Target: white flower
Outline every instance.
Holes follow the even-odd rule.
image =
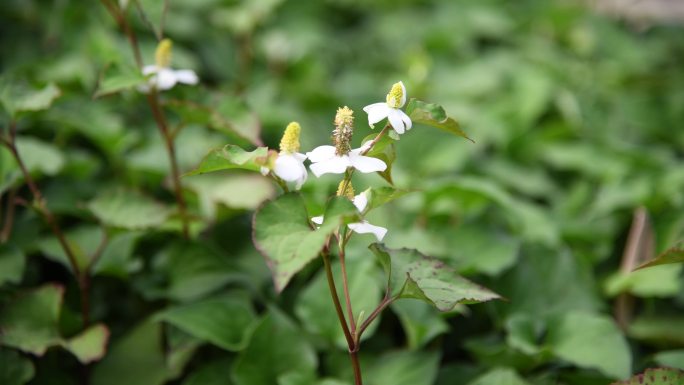
[[[368,122],[371,127],[382,119],[387,118],[391,126],[398,134],[402,134],[406,131],[412,129],[412,122],[409,116],[401,109],[406,102],[406,89],[402,81],[394,84],[391,89],[386,98],[386,102],[375,103],[362,108],[368,115]]]
[[[149,92],[150,89],[165,90],[171,89],[178,83],[193,85],[197,84],[199,81],[198,77],[194,71],[188,69],[180,70],[176,70],[166,67],[160,67],[156,65],[148,65],[143,68],[142,73],[146,76],[151,75],[148,80],[148,83],[139,86],[140,91],[145,92]]]
[[[374,235],[379,243],[381,242],[388,230],[382,227],[370,224],[368,221],[363,220],[360,222],[348,224],[349,229],[359,234],[366,234],[370,233]],[[353,197],[353,203],[362,214],[368,204],[367,194],[367,190]],[[313,223],[320,225],[323,223],[324,217],[322,216],[311,217]]]
[[[361,155],[368,147],[372,141],[368,141],[360,148],[354,149],[343,155],[336,154],[336,147],[327,145],[320,146],[309,152],[306,155],[312,163],[309,167],[317,178],[324,174],[329,173],[340,174],[345,172],[348,167],[352,167],[363,173],[367,173],[383,171],[388,167],[382,160],[375,158]]]
[[[286,128],[280,143],[280,151],[274,163],[273,172],[280,178],[287,182],[296,182],[295,189],[300,189],[304,182],[307,180],[308,174],[303,162],[307,156],[298,152],[300,148],[299,138],[301,130],[301,126],[296,122],[290,122]],[[262,166],[261,173],[263,174],[266,170]]]
[[[299,153],[294,153],[290,154],[281,152],[276,159],[273,170],[276,175],[287,182],[296,182],[295,187],[298,191],[307,179],[308,174],[303,162],[306,158],[306,155]]]
[[[198,77],[194,71],[186,69],[184,70],[175,70],[170,68],[172,48],[172,42],[168,39],[163,39],[158,45],[155,54],[155,64],[144,66],[142,70],[142,74],[149,77],[147,84],[140,85],[138,89],[142,92],[148,93],[151,89],[162,90],[167,90],[172,88],[178,83],[193,85],[197,84],[199,81]]]

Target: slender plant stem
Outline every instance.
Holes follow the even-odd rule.
[[[342,273],[343,289],[346,307],[350,329],[352,336],[356,334],[356,322],[353,311],[352,306],[349,288],[345,254],[344,234],[341,234],[338,241],[339,255],[340,262]]]
[[[394,301],[394,298],[390,297],[388,291],[384,298],[376,308],[369,316],[369,317],[365,319],[359,327],[355,336],[355,340],[356,340],[358,344],[363,333],[368,327],[382,311]]]
[[[338,318],[347,342],[351,350],[355,346],[354,341],[348,327],[340,301],[338,297],[337,291],[333,275],[329,256],[328,255],[328,251],[324,250],[322,254],[324,265],[325,270],[329,288]]]
[[[355,385],[362,385],[363,382],[361,372],[360,365],[358,357],[358,349],[357,349],[353,351],[350,351],[350,356],[352,363]]]
[[[175,198],[177,202],[181,219],[183,236],[189,239],[189,228],[186,202],[183,195],[183,190],[180,178],[180,173],[174,143],[174,135],[169,128],[164,112],[159,103],[158,94],[154,89],[146,97],[156,123],[164,141],[171,168],[173,186]],[[119,8],[108,0],[101,0],[101,2],[106,8],[119,25],[122,30],[127,37],[133,51],[136,62],[139,68],[143,68],[143,62],[141,52],[134,32],[127,20],[125,13]],[[165,1],[164,6],[164,12],[166,12],[167,3]]]
[[[0,242],[4,243],[8,241],[10,237],[12,231],[14,220],[14,215],[16,203],[15,201],[16,193],[17,188],[11,188],[7,196],[6,208],[5,217],[2,230],[0,233]]]
[[[17,149],[16,142],[16,122],[10,122],[9,138],[2,141],[8,148],[12,154],[23,175],[26,184],[31,192],[34,202],[33,207],[43,216],[65,253],[78,283],[81,302],[81,315],[84,328],[89,324],[89,301],[90,281],[88,275],[88,271],[82,271],[79,266],[74,251],[70,246],[54,215],[48,207],[42,193],[33,179]]]
[[[180,179],[180,175],[173,137],[168,127],[167,121],[158,101],[158,94],[154,90],[147,94],[147,100],[153,114],[156,123],[164,141],[171,166],[172,178],[173,187],[181,218],[183,235],[187,240],[189,237],[189,230],[187,210],[187,206],[183,195],[182,186]]]

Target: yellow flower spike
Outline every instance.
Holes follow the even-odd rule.
[[[392,85],[391,91],[387,94],[386,101],[387,105],[392,108],[398,108],[402,107],[405,101],[405,96],[404,87],[402,82],[398,82]]]
[[[353,201],[355,196],[355,192],[353,187],[351,181],[342,180],[339,185],[338,188],[336,195],[339,196],[344,196]]]
[[[350,142],[353,134],[353,125],[354,123],[353,110],[345,106],[338,109],[334,121],[335,128],[333,132],[333,141],[335,145],[337,155],[345,155],[351,151],[351,146]]]
[[[172,54],[172,48],[173,44],[171,40],[167,38],[161,40],[158,45],[155,52],[155,61],[157,66],[161,68],[166,68],[170,66]]]
[[[290,122],[286,128],[282,138],[280,142],[280,149],[281,153],[285,153],[290,154],[297,153],[300,149],[300,144],[299,140],[301,129],[300,123],[295,122]]]

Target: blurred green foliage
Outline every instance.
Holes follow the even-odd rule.
[[[170,0],[166,12],[161,1],[130,0],[128,16],[148,65],[160,34],[175,40],[173,66],[194,69],[202,80],[199,87],[179,86],[161,96],[173,130],[181,172],[193,170],[210,150],[230,143],[250,150],[261,142],[275,149],[283,129],[292,119],[301,122],[303,151],[328,142],[335,108],[346,104],[356,112],[355,146],[370,132],[362,106],[381,100],[392,83],[403,80],[411,97],[440,103],[475,143],[418,125],[399,140],[391,179],[397,187],[414,191],[372,212],[370,221],[390,228],[385,242],[390,248],[412,247],[439,259],[508,299],[442,313],[414,300],[395,304],[369,332],[360,357],[368,385],[486,384],[577,385],[606,384],[653,366],[684,368],[684,281],[679,263],[630,273],[630,269],[674,245],[684,235],[684,31],[681,25],[655,25],[645,29],[598,14],[577,1],[277,0]],[[251,211],[277,191],[264,178],[239,171],[183,177],[194,239],[182,240],[167,154],[143,95],[134,90],[140,79],[128,41],[101,2],[8,0],[0,1],[0,125],[4,136],[16,118],[18,149],[90,280],[91,329],[83,329],[79,289],[66,255],[41,216],[31,209],[31,194],[8,149],[0,147],[0,224],[0,384],[77,384],[88,376],[91,384],[190,385],[351,384],[351,373],[343,341],[316,261],[277,296],[267,266],[251,242]],[[362,241],[355,238],[347,252],[355,301],[368,312],[379,302],[385,277]],[[623,262],[633,213],[640,206],[649,213],[635,265]],[[311,212],[320,212],[339,179],[311,176],[303,191],[317,202]],[[385,182],[376,176],[355,175],[356,189]],[[83,370],[79,362],[98,361]]]

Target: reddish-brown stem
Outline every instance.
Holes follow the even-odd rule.
[[[14,215],[16,203],[15,201],[16,195],[16,188],[11,188],[7,196],[6,208],[5,217],[2,230],[0,233],[0,242],[4,243],[8,241],[10,237],[12,231],[14,220]]]
[[[370,325],[381,312],[394,301],[394,298],[390,297],[389,292],[387,292],[384,298],[376,308],[369,316],[369,317],[364,320],[359,327],[355,336],[355,340],[356,340],[358,344],[363,333]]]
[[[356,334],[356,321],[354,317],[351,300],[348,281],[348,276],[346,266],[345,254],[344,235],[341,235],[339,238],[338,244],[340,263],[342,272],[343,290],[350,329],[352,336]]]
[[[143,64],[142,56],[139,47],[136,36],[126,18],[124,12],[109,0],[100,0],[105,7],[125,34],[132,48],[135,60],[138,67],[142,68]]]
[[[355,385],[362,385],[362,379],[360,365],[358,357],[358,349],[350,352],[350,357],[351,359],[354,376]]]
[[[147,100],[151,109],[159,130],[163,138],[171,166],[173,188],[178,206],[181,219],[183,236],[189,239],[189,229],[186,203],[183,195],[179,169],[175,150],[174,139],[168,127],[163,111],[160,107],[156,92],[153,91],[147,94]]]
[[[55,217],[48,207],[44,198],[41,192],[27,168],[20,155],[16,146],[16,122],[10,122],[9,138],[3,141],[10,151],[20,169],[26,183],[33,197],[35,209],[42,215],[64,251],[78,283],[80,292],[82,312],[82,320],[85,328],[89,322],[89,279],[87,271],[81,271],[76,258],[75,254],[70,246]]]

